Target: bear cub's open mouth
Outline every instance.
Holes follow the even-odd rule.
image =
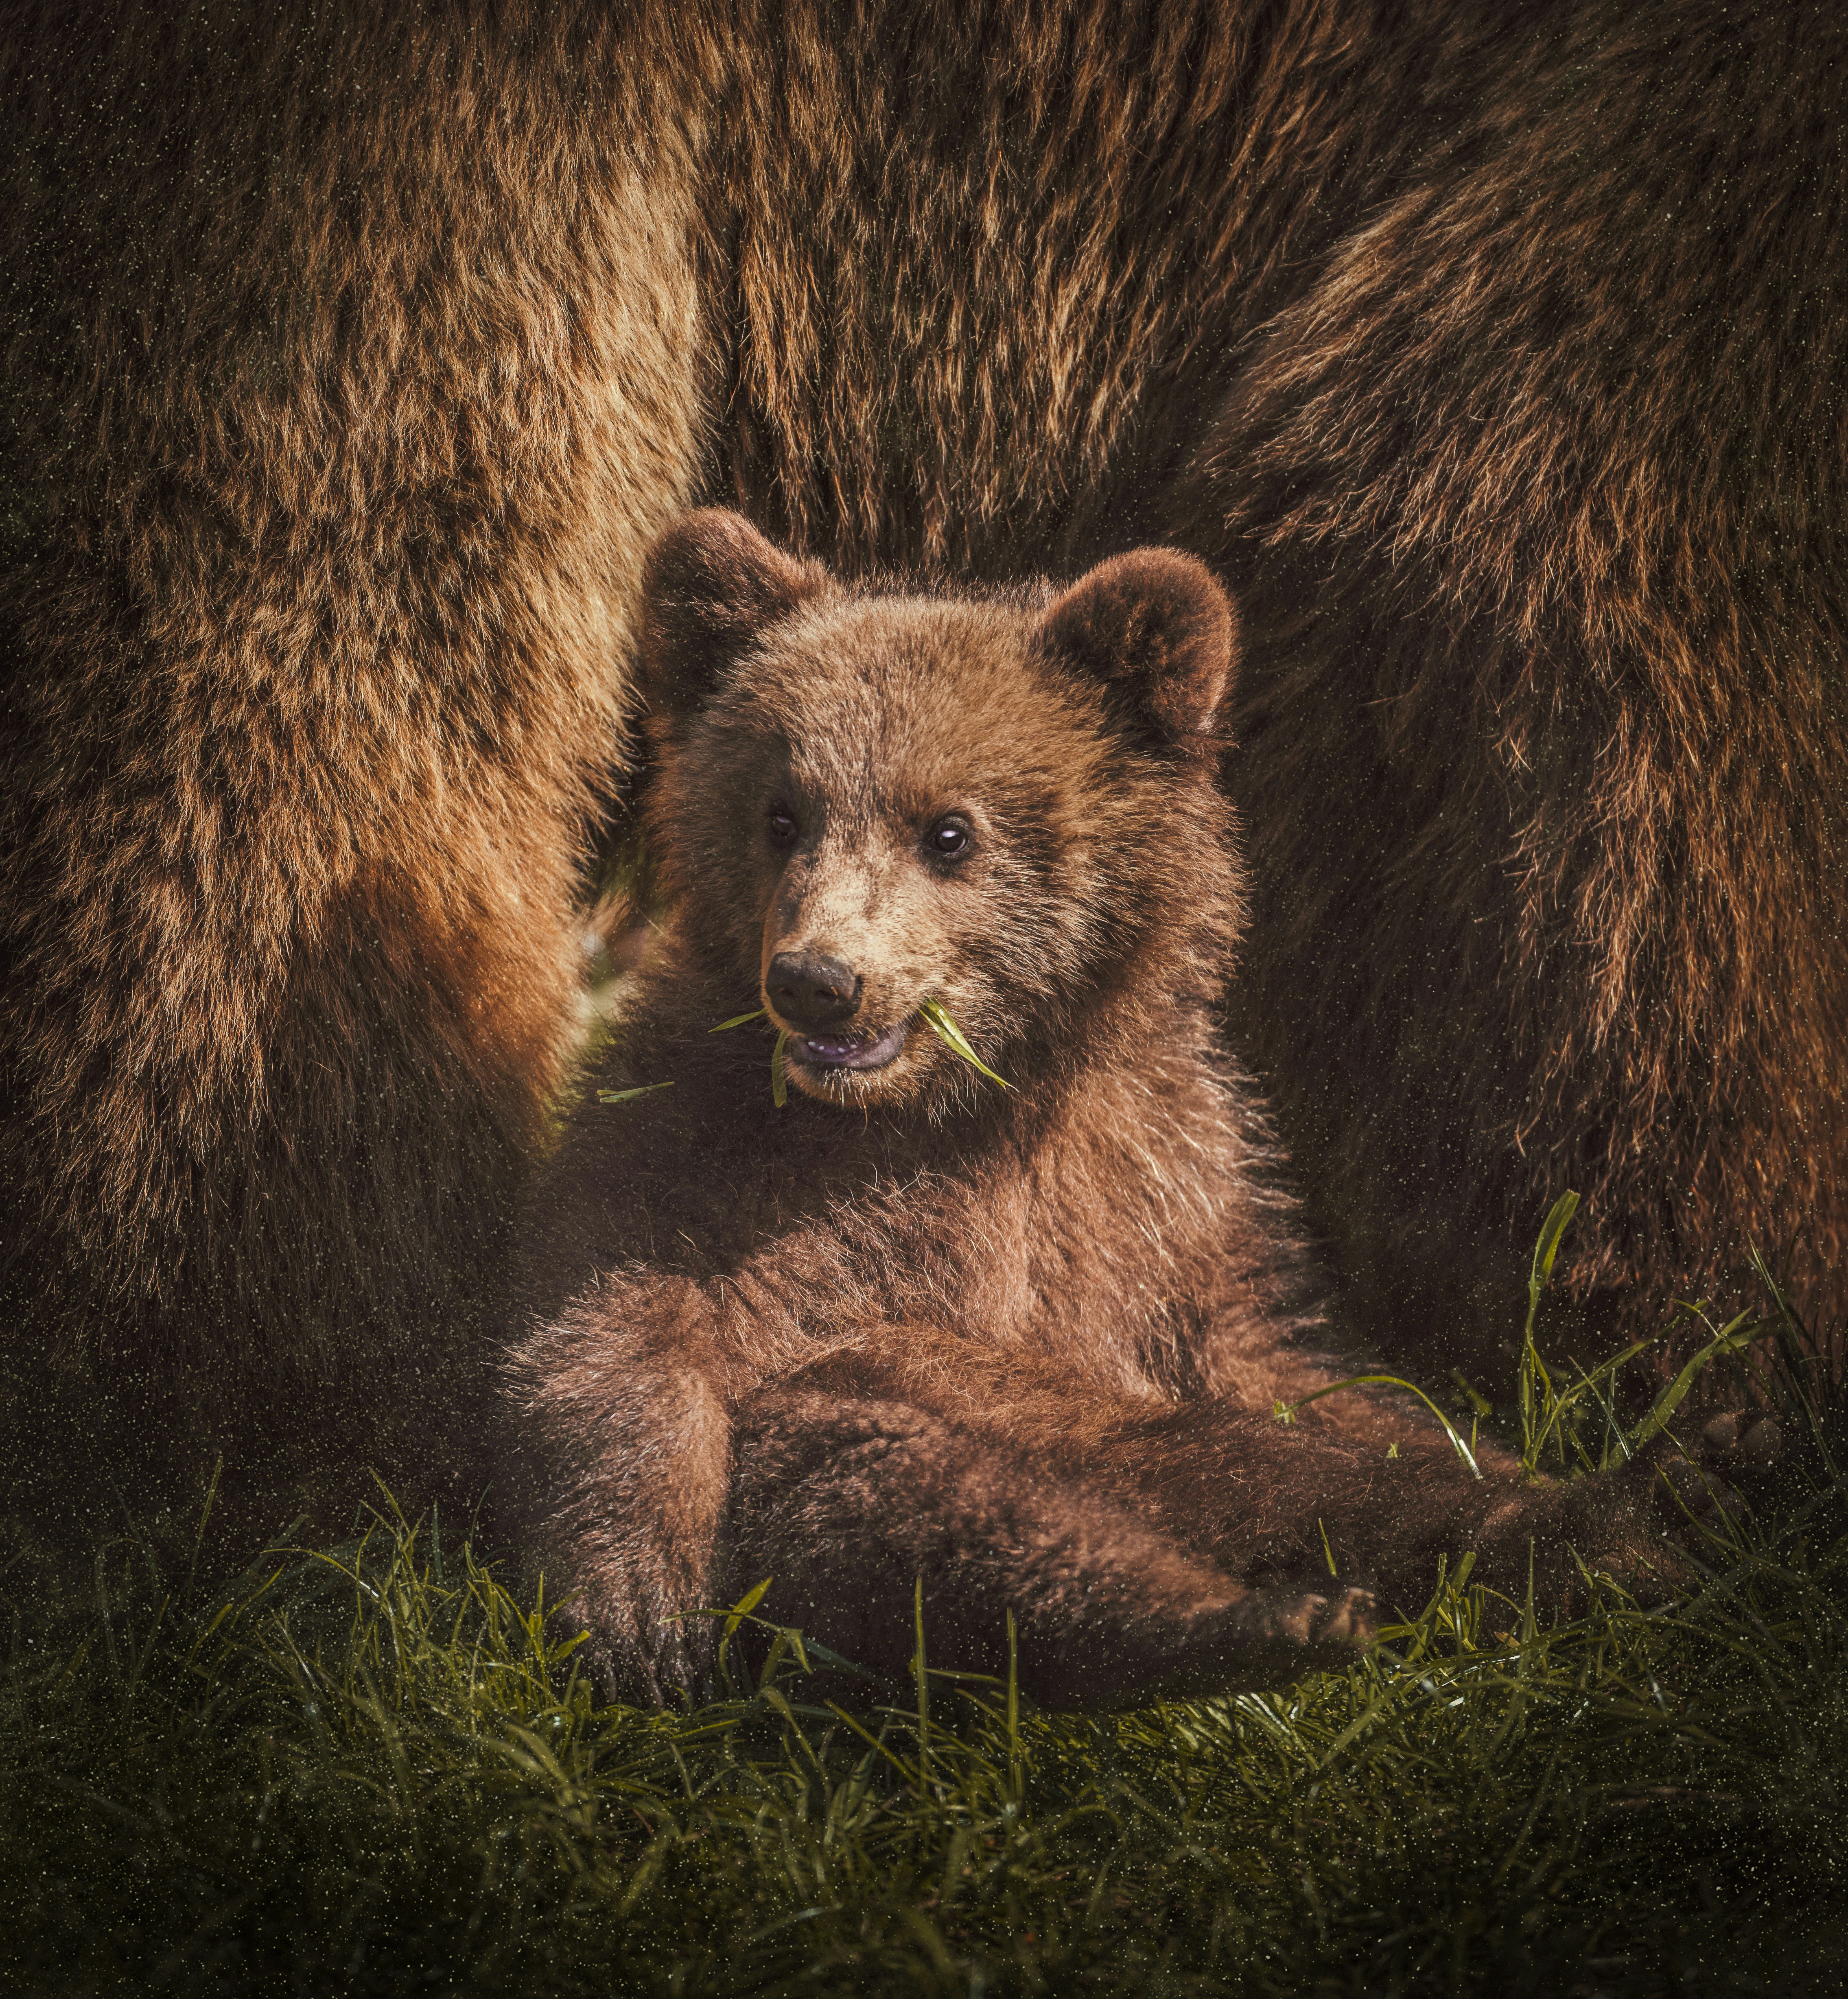
[[[904,1045],[910,1025],[909,1020],[901,1020],[881,1034],[870,1038],[850,1038],[840,1036],[790,1034],[786,1052],[812,1069],[844,1069],[864,1072],[882,1068],[895,1059]]]

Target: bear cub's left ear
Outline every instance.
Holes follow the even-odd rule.
[[[1144,549],[1112,558],[1090,570],[1061,596],[1045,615],[1035,636],[1035,647],[1111,690],[1118,712],[1142,739],[1154,747],[1204,751],[1211,747],[1214,722],[1232,681],[1238,643],[1237,618],[1230,600],[1204,563],[1193,556],[1170,549]]]

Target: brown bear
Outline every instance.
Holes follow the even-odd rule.
[[[1070,573],[1142,540],[1191,547],[1235,586],[1247,639],[1229,778],[1259,863],[1234,1017],[1303,1176],[1313,1229],[1408,1361],[1493,1362],[1508,1264],[1563,1184],[1585,1193],[1569,1276],[1598,1311],[1724,1278],[1753,1242],[1793,1248],[1801,1301],[1825,1317],[1844,1305],[1843,515],[1843,19],[1784,0],[693,0],[667,12],[570,0],[422,9],[356,0],[12,5],[0,33],[0,1505],[58,1519],[108,1505],[99,1464],[133,1487],[269,1466],[279,1483],[369,1457],[401,1480],[431,1441],[468,1428],[466,1381],[505,1249],[507,1206],[583,1018],[576,912],[628,688],[643,553],[685,503],[724,498],[836,568]]]
[[[298,9],[12,10],[0,43],[12,146],[0,213],[8,268],[5,778],[0,787],[0,1062],[6,1211],[0,1505],[83,1536],[163,1498],[189,1523],[220,1454],[271,1532],[304,1499],[365,1497],[369,1461],[418,1503],[419,1471],[466,1463],[475,1353],[504,1251],[507,1200],[583,1019],[577,901],[587,830],[618,721],[642,556],[694,485],[703,361],[692,253],[695,173],[681,113],[702,87],[658,39],[615,10]]]
[[[1022,1686],[1046,1703],[1096,1706],[1263,1684],[1351,1655],[1372,1630],[1371,1585],[1403,1602],[1429,1589],[1438,1551],[1470,1543],[1505,1582],[1563,1581],[1571,1550],[1649,1568],[1647,1476],[1532,1486],[1496,1450],[1475,1478],[1437,1426],[1371,1394],[1330,1395],[1286,1429],[1274,1412],[1361,1370],[1327,1350],[1245,1085],[1217,1046],[1215,1013],[1245,897],[1215,752],[1236,650],[1228,600],[1196,559],[1149,549],[1110,560],[1069,587],[962,598],[847,586],[778,552],[736,514],[704,511],[671,529],[650,559],[640,668],[654,757],[645,823],[664,897],[657,937],[521,1228],[525,1328],[514,1345],[505,1481],[520,1490],[550,1597],[569,1589],[602,1677],[625,1691],[701,1688],[711,1627],[686,1615],[775,1577],[769,1607],[877,1675],[902,1668],[921,1577],[933,1657],[954,1669],[993,1666],[1011,1611]],[[760,1036],[713,1030],[759,1006],[776,1037],[770,1064]],[[935,1006],[961,1031],[979,1069],[928,1025]]]

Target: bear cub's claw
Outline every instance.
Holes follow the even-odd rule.
[[[1749,1410],[1725,1412],[1710,1419],[1701,1433],[1701,1460],[1704,1465],[1721,1461],[1735,1464],[1742,1472],[1748,1474],[1768,1470],[1781,1460],[1784,1442],[1782,1429],[1773,1417],[1754,1415]]]
[[[1232,1616],[1236,1637],[1267,1652],[1296,1650],[1328,1656],[1330,1665],[1350,1665],[1354,1655],[1372,1643],[1377,1633],[1378,1612],[1375,1598],[1367,1589],[1332,1585],[1326,1593],[1285,1586],[1258,1592],[1240,1602]],[[1296,1662],[1302,1669],[1309,1669],[1305,1661]]]
[[[1675,1502],[1703,1528],[1715,1532],[1747,1514],[1750,1505],[1733,1481],[1749,1487],[1781,1463],[1785,1449],[1783,1430],[1775,1419],[1747,1410],[1721,1412],[1707,1422],[1695,1439],[1664,1456],[1657,1467]]]

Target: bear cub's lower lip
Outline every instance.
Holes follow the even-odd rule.
[[[908,1023],[901,1021],[882,1034],[871,1039],[854,1040],[827,1037],[792,1035],[789,1050],[810,1067],[863,1071],[883,1067],[896,1058],[906,1040]]]

